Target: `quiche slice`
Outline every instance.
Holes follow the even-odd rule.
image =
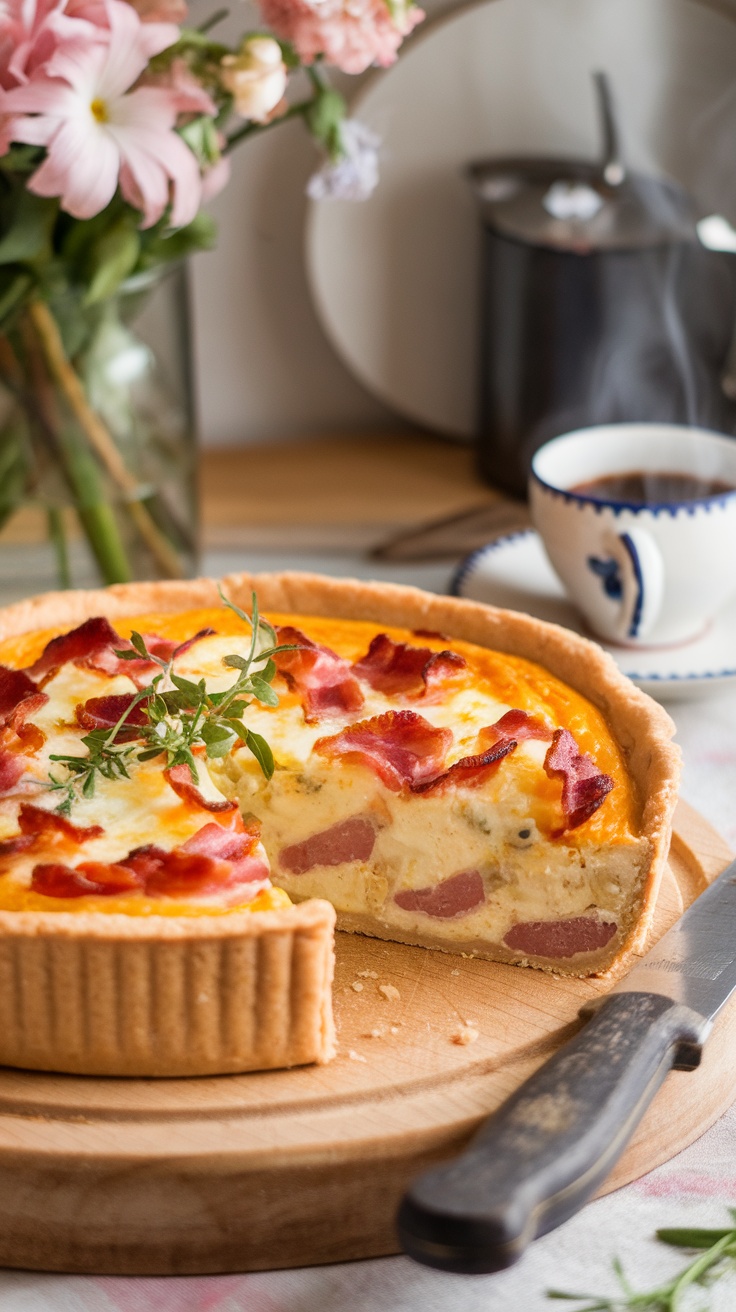
[[[0,1063],[39,1068],[105,1074],[201,1074],[327,1061],[334,1051],[330,996],[333,924],[379,937],[577,975],[620,972],[644,942],[668,845],[679,768],[666,712],[633,687],[593,643],[527,617],[406,589],[294,574],[223,579],[224,606],[214,582],[127,585],[95,593],[51,594],[0,612]],[[255,590],[269,625],[247,622]]]

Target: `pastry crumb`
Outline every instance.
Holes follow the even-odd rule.
[[[366,969],[361,971],[357,972],[358,978],[378,979],[378,974],[375,970]]]
[[[454,969],[450,972],[452,976],[458,976],[461,974],[460,973],[459,969]]]
[[[363,992],[364,985],[359,980],[355,980],[352,984],[352,990],[357,993]]]
[[[400,992],[395,986],[389,983],[382,983],[378,985],[378,990],[383,994],[386,999],[394,1001],[400,1000]]]
[[[373,1028],[362,1037],[369,1038],[378,1038],[382,1037],[385,1031],[380,1028]]]
[[[390,1028],[390,1033],[393,1034],[398,1034],[399,1032],[399,1026],[397,1025],[392,1025]]]
[[[451,1037],[451,1041],[456,1045],[465,1046],[475,1042],[479,1036],[479,1031],[475,1028],[467,1024],[461,1026]]]
[[[354,1061],[365,1063],[367,1062],[366,1057],[351,1049],[352,1050],[348,1050],[348,1058]]]

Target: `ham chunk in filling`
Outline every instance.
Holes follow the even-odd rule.
[[[370,857],[375,843],[376,826],[370,817],[355,816],[334,825],[282,850],[279,857],[279,865],[290,874],[301,875],[318,866],[333,866],[358,860],[365,861]]]

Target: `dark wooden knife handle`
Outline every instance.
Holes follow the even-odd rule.
[[[710,1026],[699,1015],[661,995],[623,992],[607,995],[583,1029],[548,1061],[487,1120],[461,1156],[419,1177],[404,1196],[398,1215],[398,1235],[405,1252],[422,1263],[443,1270],[466,1273],[492,1272],[513,1264],[531,1240],[563,1223],[585,1203],[614,1165],[667,1073],[673,1068],[694,1069]]]

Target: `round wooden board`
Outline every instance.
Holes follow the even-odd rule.
[[[335,1003],[341,1049],[329,1067],[189,1080],[120,1080],[0,1071],[0,1265],[45,1270],[131,1274],[213,1273],[313,1264],[396,1252],[393,1218],[405,1183],[424,1167],[459,1150],[480,1120],[495,1108],[576,1029],[578,1007],[610,986],[600,981],[576,980],[343,934],[338,936]],[[611,1191],[668,1159],[704,1132],[733,1100],[736,1057],[736,1004],[723,1011],[697,1071],[671,1073],[603,1190]],[[661,934],[731,858],[727,845],[697,813],[680,803],[668,873],[659,899],[652,939]],[[479,1035],[470,1045],[452,1041],[468,1022]]]

